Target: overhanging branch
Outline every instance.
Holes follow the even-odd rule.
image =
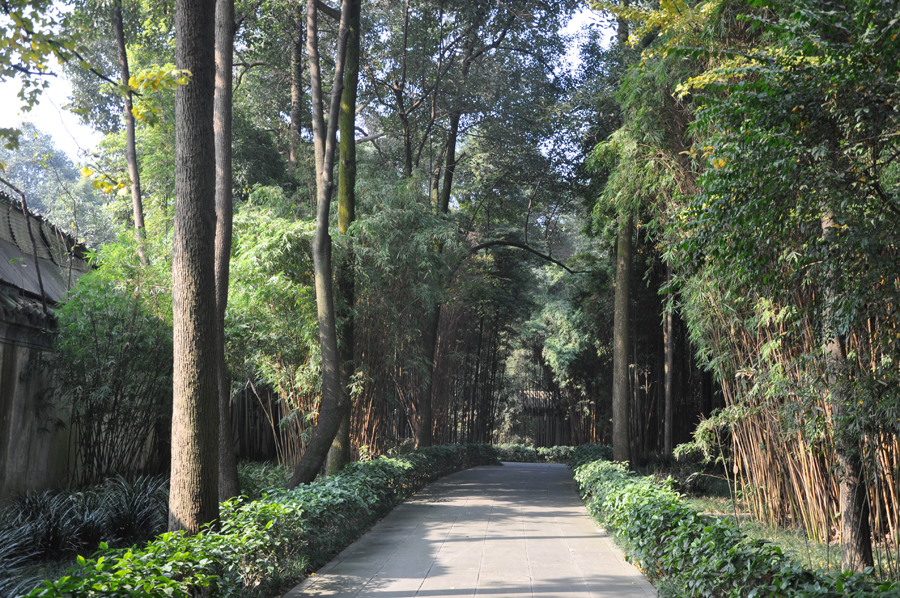
[[[493,240],[475,246],[470,249],[470,253],[475,253],[482,249],[497,246],[513,247],[525,250],[545,260],[555,264],[562,268],[571,274],[580,274],[587,273],[587,271],[575,271],[571,269],[563,263],[555,259],[548,255],[541,252],[526,244],[513,241]]]

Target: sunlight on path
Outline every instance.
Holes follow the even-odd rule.
[[[421,491],[389,514],[368,533],[305,582],[288,593],[285,598],[310,596],[395,598],[485,596],[500,598],[529,596],[555,598],[619,597],[623,598],[655,596],[657,592],[621,554],[588,515],[577,494],[570,470],[564,465],[506,463],[503,467],[480,467],[451,475]]]

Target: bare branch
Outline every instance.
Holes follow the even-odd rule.
[[[571,269],[563,263],[548,255],[541,252],[526,244],[513,241],[493,240],[475,246],[469,249],[471,254],[483,249],[496,246],[502,246],[513,247],[525,250],[543,259],[559,266],[571,274],[580,274],[587,273],[587,271],[575,271]]]
[[[327,16],[336,21],[340,21],[341,15],[341,11],[337,9],[331,7],[326,4],[321,0],[316,0],[316,7]]]

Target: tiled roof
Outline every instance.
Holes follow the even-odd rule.
[[[31,213],[30,218],[45,296],[50,303],[58,302],[79,277],[90,270],[90,265],[86,259],[85,248],[67,233],[41,216]],[[40,289],[34,263],[35,249],[30,240],[24,214],[18,201],[0,190],[0,284],[17,289],[34,298],[40,298]]]

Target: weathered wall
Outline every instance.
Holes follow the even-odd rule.
[[[29,367],[42,353],[50,348],[50,334],[33,325],[0,321],[0,500],[22,492],[62,487],[66,481],[68,429],[55,430],[51,421],[58,415],[41,408],[39,397],[44,381]]]

